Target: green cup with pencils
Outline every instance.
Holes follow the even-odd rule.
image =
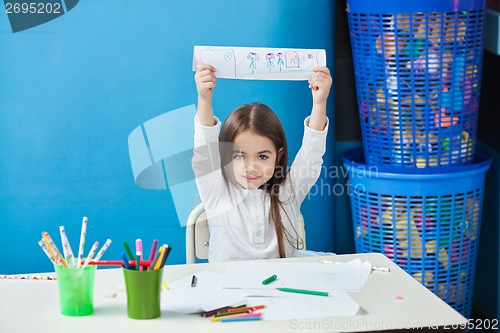
[[[94,286],[95,274],[97,266],[88,266],[84,268],[68,268],[61,266],[55,266],[59,290],[60,308],[62,314],[68,316],[84,316],[91,315],[94,311],[93,302]]]
[[[163,267],[156,270],[145,270],[141,271],[133,269],[123,269],[126,287],[127,303],[127,313],[129,318],[138,319],[153,319],[161,316],[160,304],[161,290]]]
[[[167,258],[172,248],[165,244],[156,252],[158,241],[154,239],[148,261],[143,261],[142,246],[142,239],[136,239],[136,252],[135,256],[126,242],[123,243],[125,250],[122,254],[124,275],[126,288],[127,302],[127,313],[129,318],[138,319],[152,319],[160,317],[161,313],[160,306],[163,268]]]

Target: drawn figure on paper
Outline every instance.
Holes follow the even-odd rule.
[[[204,63],[217,64],[217,72],[222,76],[237,77],[237,70],[235,54],[233,49],[229,48],[216,49],[210,48],[205,48],[197,51],[196,56],[198,63]]]
[[[282,68],[282,67],[284,64],[283,58],[282,60],[283,54],[281,52],[277,52],[279,53],[276,53],[276,55],[278,58],[277,63],[279,67],[280,72]]]
[[[231,60],[233,56],[232,51],[231,52],[227,52],[224,56],[224,60],[226,61],[230,61]]]
[[[252,71],[252,73],[253,75],[256,68],[256,61],[260,61],[259,56],[258,54],[253,52],[249,52],[247,59],[251,61],[249,67]]]
[[[272,61],[275,57],[276,56],[272,53],[267,53],[266,55],[267,65],[268,69],[269,67],[269,73],[271,73],[271,68],[275,66],[274,62]]]
[[[296,51],[287,51],[285,54],[286,67],[289,68],[299,68],[299,57]]]

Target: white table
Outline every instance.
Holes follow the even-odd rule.
[[[131,333],[162,332],[167,333],[190,332],[235,332],[239,333],[250,332],[354,332],[392,330],[423,327],[435,333],[438,326],[447,331],[457,331],[458,325],[466,325],[466,319],[383,255],[374,253],[367,254],[339,255],[335,256],[282,259],[293,261],[316,261],[326,259],[346,262],[358,258],[369,261],[373,265],[389,267],[391,272],[372,272],[362,291],[350,293],[351,297],[362,307],[356,316],[282,321],[255,321],[228,323],[215,323],[198,315],[186,315],[163,311],[160,318],[149,320],[134,320],[127,317],[126,303],[112,298],[105,298],[104,295],[124,283],[122,269],[99,269],[96,274],[94,298],[94,314],[86,317],[67,317],[60,314],[57,281],[39,280],[0,280],[0,333],[31,333],[35,332],[88,333],[100,332],[113,333]],[[163,278],[166,283],[203,271],[224,272],[226,263],[209,264],[171,265],[165,267]],[[401,295],[402,300],[395,299]]]

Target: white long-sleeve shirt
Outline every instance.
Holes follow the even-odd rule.
[[[270,197],[265,190],[255,189],[251,190],[245,189],[239,185],[226,182],[222,175],[220,167],[220,156],[218,148],[218,138],[221,126],[220,121],[216,118],[217,123],[213,126],[204,126],[195,121],[193,168],[200,197],[206,212],[210,231],[209,262],[274,258],[279,258],[278,244],[274,224],[269,217]],[[328,122],[323,131],[316,131],[307,126],[309,118],[304,121],[304,133],[302,145],[291,166],[285,181],[281,186],[280,197],[283,207],[280,213],[285,228],[295,241],[297,237],[298,219],[300,212],[300,205],[316,182],[320,174],[323,161],[321,157],[325,154]],[[284,238],[286,258],[296,256],[296,249]]]

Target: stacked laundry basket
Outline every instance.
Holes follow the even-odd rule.
[[[422,0],[418,1],[398,0],[348,0],[348,16],[363,144],[363,149],[350,150],[344,154],[344,166],[348,169],[356,252],[382,252],[467,318],[470,318],[475,269],[478,247],[485,174],[491,162],[491,157],[484,152],[476,150],[476,141],[484,36],[485,0]]]

